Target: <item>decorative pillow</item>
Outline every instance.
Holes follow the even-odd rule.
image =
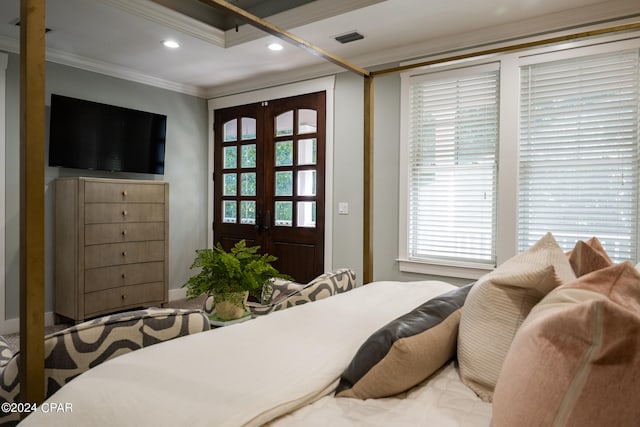
[[[580,277],[591,272],[608,267],[612,264],[612,262],[601,243],[596,237],[593,237],[586,242],[580,241],[577,242],[573,250],[568,253],[569,261],[576,276],[576,277]]]
[[[448,361],[455,353],[459,320],[463,304],[472,285],[467,285],[430,300],[410,312],[391,322],[376,332],[362,345],[345,371],[336,390],[336,397],[350,397],[362,399],[391,396],[407,390],[423,381]]]
[[[1,368],[7,364],[9,360],[13,357],[13,352],[9,344],[6,339],[2,336],[0,336],[0,368]]]
[[[276,302],[272,301],[270,304],[262,304],[248,303],[247,306],[253,315],[264,315],[276,311],[318,300],[340,293],[350,290],[357,286],[355,273],[352,269],[346,268],[331,271],[318,276],[307,284],[301,286],[301,288],[292,293],[281,294]],[[299,285],[294,282],[290,282],[290,286]]]
[[[547,234],[528,250],[513,257],[480,279],[470,293],[460,320],[458,343],[458,357],[461,379],[469,387],[484,401],[491,401],[493,392],[502,364],[516,332],[531,309],[537,303],[550,291],[560,285],[574,280],[575,276],[569,263],[568,259],[551,234]]]
[[[307,284],[302,284],[292,281],[276,278],[264,284],[262,291],[261,298],[261,304],[276,304],[287,297],[303,289]]]
[[[511,426],[588,426],[625,426],[638,425],[640,410],[637,400],[638,385],[640,381],[640,274],[629,261],[591,273],[553,291],[534,308],[516,335],[504,363],[496,388],[493,403],[493,423],[494,427]]]

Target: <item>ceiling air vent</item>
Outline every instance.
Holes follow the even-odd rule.
[[[356,31],[354,31],[338,36],[334,37],[336,41],[337,41],[343,44],[349,43],[354,41],[359,40],[364,38],[364,36]]]

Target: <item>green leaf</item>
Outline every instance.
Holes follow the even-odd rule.
[[[272,255],[259,253],[260,246],[247,246],[246,241],[241,239],[227,253],[219,241],[213,248],[201,249],[196,250],[196,255],[190,269],[200,268],[200,272],[190,278],[183,286],[187,288],[187,298],[193,298],[204,294],[248,291],[252,295],[259,298],[263,285],[273,278],[278,277],[291,279],[288,275],[282,274],[270,264],[278,259]]]

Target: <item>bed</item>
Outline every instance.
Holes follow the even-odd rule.
[[[307,425],[310,419],[318,418],[308,412],[317,407],[325,415],[340,418],[344,402],[352,406],[362,402],[365,418],[352,425],[370,425],[366,418],[373,407],[381,413],[401,409],[412,399],[392,399],[374,404],[354,399],[335,399],[331,396],[342,373],[362,343],[376,330],[431,298],[456,287],[444,282],[426,281],[422,282],[376,282],[326,299],[276,312],[240,324],[191,335],[143,349],[106,362],[73,380],[51,397],[47,402],[69,405],[70,410],[53,413],[39,411],[28,416],[21,424],[25,426],[120,426],[163,425],[208,426]],[[452,417],[449,425],[490,425],[490,405],[480,401],[469,389],[455,390],[456,369],[452,364],[440,371],[432,381],[450,389],[462,408],[474,407],[473,421]],[[283,418],[279,417],[316,401],[315,405]],[[426,398],[438,399],[437,394],[427,393]],[[405,419],[405,425],[418,425],[410,419]],[[408,396],[421,396],[417,389]],[[447,419],[446,413],[441,413],[440,418]],[[418,419],[426,416],[416,413]]]
[[[23,426],[254,426],[286,427],[295,426],[481,426],[636,426],[640,416],[636,398],[640,380],[640,273],[629,261],[613,264],[596,238],[577,245],[566,255],[549,233],[528,250],[513,257],[471,285],[461,288],[441,281],[399,282],[375,282],[328,298],[279,311],[227,327],[185,336],[128,353],[99,365],[69,382],[22,422]],[[425,379],[398,393],[396,381],[414,373],[413,366],[423,366],[431,366]],[[449,304],[465,292],[462,305]]]

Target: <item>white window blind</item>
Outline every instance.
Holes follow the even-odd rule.
[[[640,74],[638,49],[532,65],[521,68],[520,154],[519,171],[519,251],[525,250],[546,232],[551,231],[558,242],[568,251],[578,240],[597,236],[613,260],[636,259],[638,207],[638,152],[639,148],[638,117]]]
[[[410,260],[433,261],[440,263],[470,263],[495,264],[496,184],[496,160],[498,129],[498,68],[495,64],[490,66],[475,67],[445,74],[412,77],[409,85],[408,154],[407,256]]]

